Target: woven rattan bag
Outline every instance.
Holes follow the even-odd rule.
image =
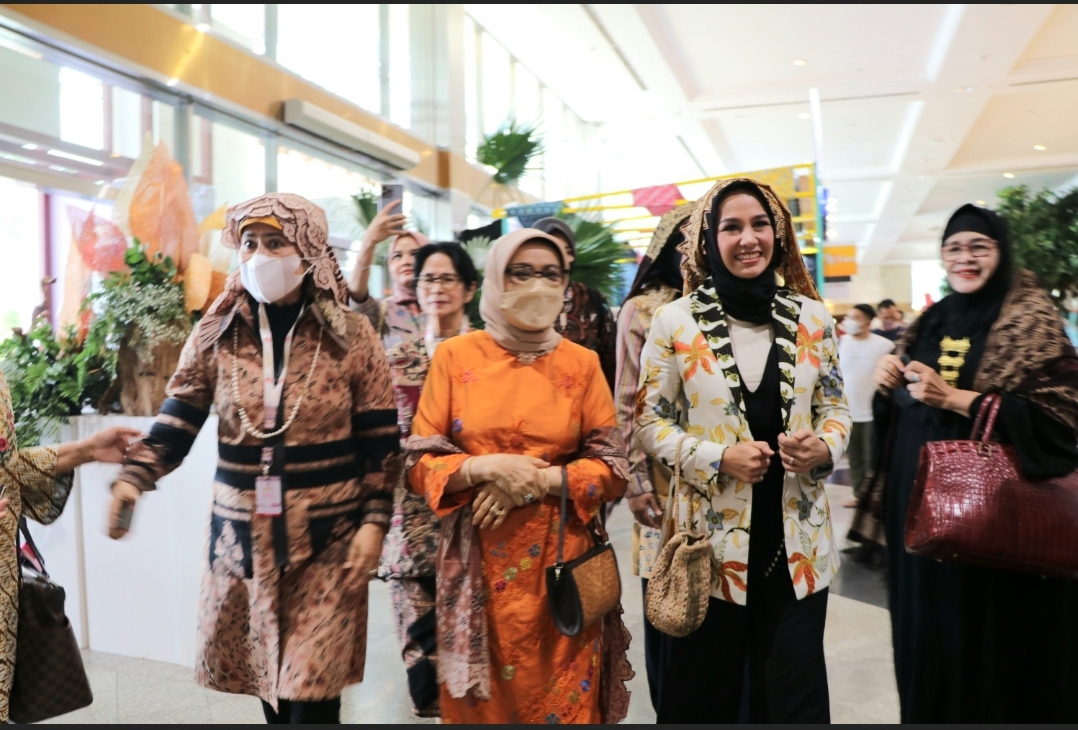
[[[699,628],[705,618],[709,600],[712,580],[712,551],[708,534],[691,531],[691,515],[687,515],[684,526],[679,521],[679,494],[681,487],[681,456],[682,446],[687,436],[683,436],[677,444],[673,476],[661,539],[663,544],[654,564],[645,597],[645,612],[648,619],[659,631],[677,637],[687,636]]]

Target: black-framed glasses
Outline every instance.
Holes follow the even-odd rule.
[[[442,274],[440,275],[422,275],[417,280],[417,285],[426,289],[431,289],[436,286],[440,286],[446,290],[454,289],[463,283],[463,279],[457,274]]]
[[[991,256],[993,252],[998,250],[997,244],[987,239],[976,239],[967,243],[945,243],[941,248],[941,256],[944,261],[952,262],[961,259],[963,253],[967,253],[974,258],[985,258]]]
[[[549,283],[558,284],[564,282],[565,270],[559,267],[553,266],[549,266],[539,270],[534,269],[532,266],[524,264],[516,264],[506,268],[505,273],[510,279],[519,284],[525,284],[533,278],[542,279]]]

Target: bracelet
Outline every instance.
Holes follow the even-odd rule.
[[[471,472],[471,464],[473,457],[469,456],[465,461],[463,465],[463,470],[466,483],[468,487],[473,488],[475,487]]]

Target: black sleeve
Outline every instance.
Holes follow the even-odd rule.
[[[602,371],[612,392],[614,391],[617,365],[616,360],[616,321],[608,304],[602,294],[589,286],[589,296],[591,303],[597,314],[598,336],[598,354]]]
[[[1005,442],[1013,446],[1017,451],[1023,476],[1033,479],[1065,476],[1078,468],[1078,438],[1068,427],[1054,418],[1045,410],[1022,396],[1004,392],[994,432]],[[975,417],[985,396],[976,398],[970,409],[971,417]]]

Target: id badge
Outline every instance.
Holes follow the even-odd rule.
[[[256,515],[263,516],[278,516],[282,514],[282,481],[280,476],[257,476],[256,481]]]

